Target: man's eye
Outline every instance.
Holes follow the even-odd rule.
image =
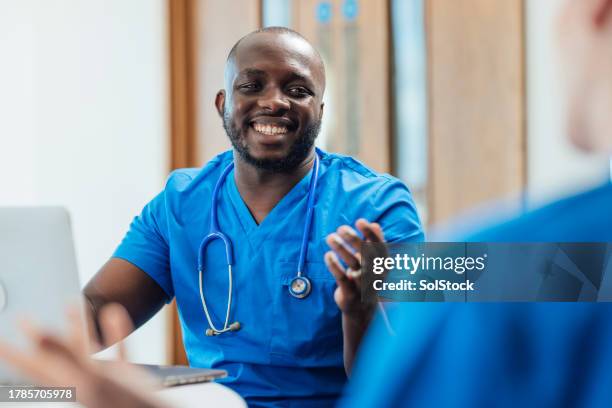
[[[248,83],[246,84],[240,85],[239,88],[240,90],[249,91],[254,91],[259,89],[259,85],[255,83]]]
[[[291,95],[305,97],[303,96],[311,95],[311,93],[308,89],[304,87],[299,86],[297,87],[292,87],[288,90]]]

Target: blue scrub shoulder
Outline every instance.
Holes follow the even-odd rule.
[[[538,209],[528,212],[516,218],[465,236],[462,240],[474,242],[493,242],[497,241],[516,242],[607,242],[612,240],[612,183],[607,183],[600,187],[553,202]]]
[[[379,187],[388,183],[396,182],[401,184],[405,187],[398,179],[388,174],[383,173],[379,173],[371,169],[356,159],[350,156],[343,155],[336,153],[330,153],[317,149],[321,159],[321,162],[327,170],[336,170],[336,174],[338,174],[345,178],[348,177],[354,179],[351,181],[362,182],[369,182],[374,183]]]
[[[167,218],[180,226],[187,222],[191,222],[204,216],[210,209],[210,198],[215,185],[223,170],[233,159],[231,150],[218,155],[212,159],[203,168],[183,168],[172,171],[168,177],[164,190]]]
[[[193,183],[198,184],[202,181],[212,179],[214,184],[225,166],[229,164],[233,159],[231,151],[226,151],[216,156],[212,159],[202,168],[182,168],[172,171],[168,176],[165,188],[167,193],[180,192],[186,191],[194,187]]]
[[[322,206],[329,205],[329,208],[341,208],[346,222],[352,224],[359,218],[365,218],[371,221],[380,223],[385,233],[385,237],[388,242],[403,241],[424,241],[424,234],[415,203],[407,186],[398,179],[388,174],[378,173],[351,157],[333,153],[327,153],[319,150],[324,171],[321,176],[321,182],[329,198],[329,202],[322,201],[318,205]]]

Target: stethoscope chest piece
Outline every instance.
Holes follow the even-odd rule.
[[[294,298],[302,299],[306,297],[310,294],[312,287],[310,280],[306,277],[302,276],[295,276],[291,281],[289,287],[289,292]]]

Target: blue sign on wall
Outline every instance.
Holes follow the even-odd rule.
[[[359,11],[358,1],[356,0],[345,0],[343,5],[342,10],[344,16],[347,20],[352,21],[356,19],[358,15]]]
[[[322,24],[326,24],[330,22],[332,17],[332,4],[328,1],[323,1],[318,4],[316,11],[316,18],[318,22]]]

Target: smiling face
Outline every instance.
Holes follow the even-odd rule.
[[[228,60],[225,76],[225,90],[217,93],[216,106],[223,119],[224,127],[235,149],[243,160],[260,169],[275,171],[291,171],[300,165],[310,154],[319,131],[323,108],[322,100],[325,84],[324,68],[319,55],[307,41],[293,33],[270,31],[252,33],[241,40]]]

